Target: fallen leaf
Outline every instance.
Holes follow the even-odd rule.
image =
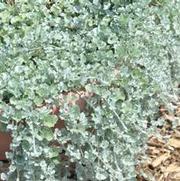
[[[150,146],[162,147],[164,144],[164,142],[163,141],[156,138],[157,137],[152,137],[148,140],[147,144]]]
[[[168,145],[169,145],[175,148],[180,148],[180,139],[172,138],[170,140],[169,138]]]
[[[173,163],[167,167],[164,171],[165,172],[170,172],[168,173],[174,172],[178,172],[179,174],[180,170],[180,166],[175,163]]]
[[[156,167],[158,166],[163,162],[168,159],[170,155],[168,154],[170,153],[166,153],[162,155],[157,158],[153,161],[151,165],[155,168]]]
[[[155,147],[150,146],[146,152],[147,154],[152,155],[158,155],[160,152],[160,150]]]
[[[176,115],[179,116],[180,116],[180,106],[179,106],[176,111]]]
[[[172,121],[176,120],[175,119],[174,115],[172,115],[164,114],[164,118],[167,120]]]
[[[177,173],[175,174],[170,178],[177,180],[180,180],[180,173]]]
[[[158,180],[159,181],[163,181],[165,179],[163,177],[165,176],[161,175]]]
[[[179,138],[180,138],[180,131],[176,130],[175,129],[174,137]]]
[[[164,107],[166,106],[161,105],[159,109],[160,112],[163,113],[168,110]]]

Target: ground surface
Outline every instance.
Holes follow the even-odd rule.
[[[180,181],[180,103],[176,104],[176,110],[173,114],[169,114],[162,106],[161,110],[162,116],[166,119],[166,123],[160,128],[158,128],[159,135],[150,137],[148,142],[147,143],[147,147],[146,154],[147,158],[142,158],[141,156],[142,164],[138,165],[137,169],[142,175],[140,174],[137,179],[139,181]],[[173,128],[173,122],[176,122],[177,125],[176,128]]]

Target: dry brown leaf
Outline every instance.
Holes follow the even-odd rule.
[[[160,150],[155,147],[150,146],[147,151],[147,154],[151,155],[155,155],[159,154],[161,150]]]
[[[172,173],[170,172],[175,172],[180,173],[180,165],[176,164],[177,163],[173,163],[167,167],[164,171],[165,172]]]
[[[180,131],[176,130],[175,129],[174,137],[179,138],[180,138]]]
[[[167,160],[162,164],[165,166],[166,167],[172,163],[172,158]],[[161,168],[162,170],[162,167]]]
[[[180,180],[180,171],[179,173],[175,173],[171,178],[175,180]]]
[[[159,138],[153,137],[152,137],[148,140],[147,144],[150,146],[162,147],[164,144],[164,142],[163,141],[158,139]]]
[[[169,114],[164,114],[164,118],[167,120],[172,121],[176,120],[175,119],[174,115],[169,115],[171,114],[167,115]]]
[[[176,115],[179,116],[180,116],[180,107],[178,107],[176,111]]]
[[[169,138],[168,145],[169,145],[175,148],[180,148],[180,139],[172,138],[170,140]]]
[[[158,157],[153,161],[151,165],[155,168],[155,167],[159,166],[159,165],[170,157],[169,153],[166,153]]]
[[[161,175],[158,180],[159,181],[163,181],[165,179],[163,177],[165,176]]]

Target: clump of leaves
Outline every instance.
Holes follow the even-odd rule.
[[[60,1],[56,0],[50,3],[43,0],[30,1],[24,0],[16,0],[15,4],[11,5],[0,2],[0,18],[1,22],[0,39],[0,109],[2,109],[1,119],[12,133],[13,141],[11,145],[12,151],[7,157],[12,161],[7,178],[12,181],[15,177],[21,180],[58,180],[59,178],[67,180],[69,176],[68,162],[74,162],[77,180],[135,180],[134,158],[148,135],[159,122],[155,121],[157,109],[160,102],[167,102],[170,94],[175,95],[174,85],[178,82],[180,76],[178,69],[180,67],[178,50],[180,37],[179,27],[180,23],[178,13],[180,6],[180,1],[155,1],[162,2],[160,6],[150,6],[150,1],[143,0],[136,2],[122,3],[118,1],[82,0]],[[70,92],[78,92],[82,90],[89,92],[94,96],[87,97],[86,104],[86,109],[82,110],[75,104],[69,104],[69,100],[65,98],[60,99],[59,95],[64,95]],[[60,118],[64,118],[65,128],[54,131],[53,127]],[[60,108],[59,115],[51,113],[54,104]],[[68,158],[66,161],[59,159],[59,153],[64,152]],[[61,146],[53,143],[59,142]],[[61,165],[66,166],[61,169]]]

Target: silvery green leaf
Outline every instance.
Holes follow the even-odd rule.
[[[102,170],[104,169],[98,168],[97,167],[96,174],[96,179],[99,180],[105,180],[108,176],[106,172],[107,171]]]
[[[7,180],[7,175],[5,173],[1,173],[1,179],[3,180]]]
[[[49,128],[54,126],[56,124],[58,119],[57,116],[53,115],[46,115],[43,119],[43,125],[49,127]]]

